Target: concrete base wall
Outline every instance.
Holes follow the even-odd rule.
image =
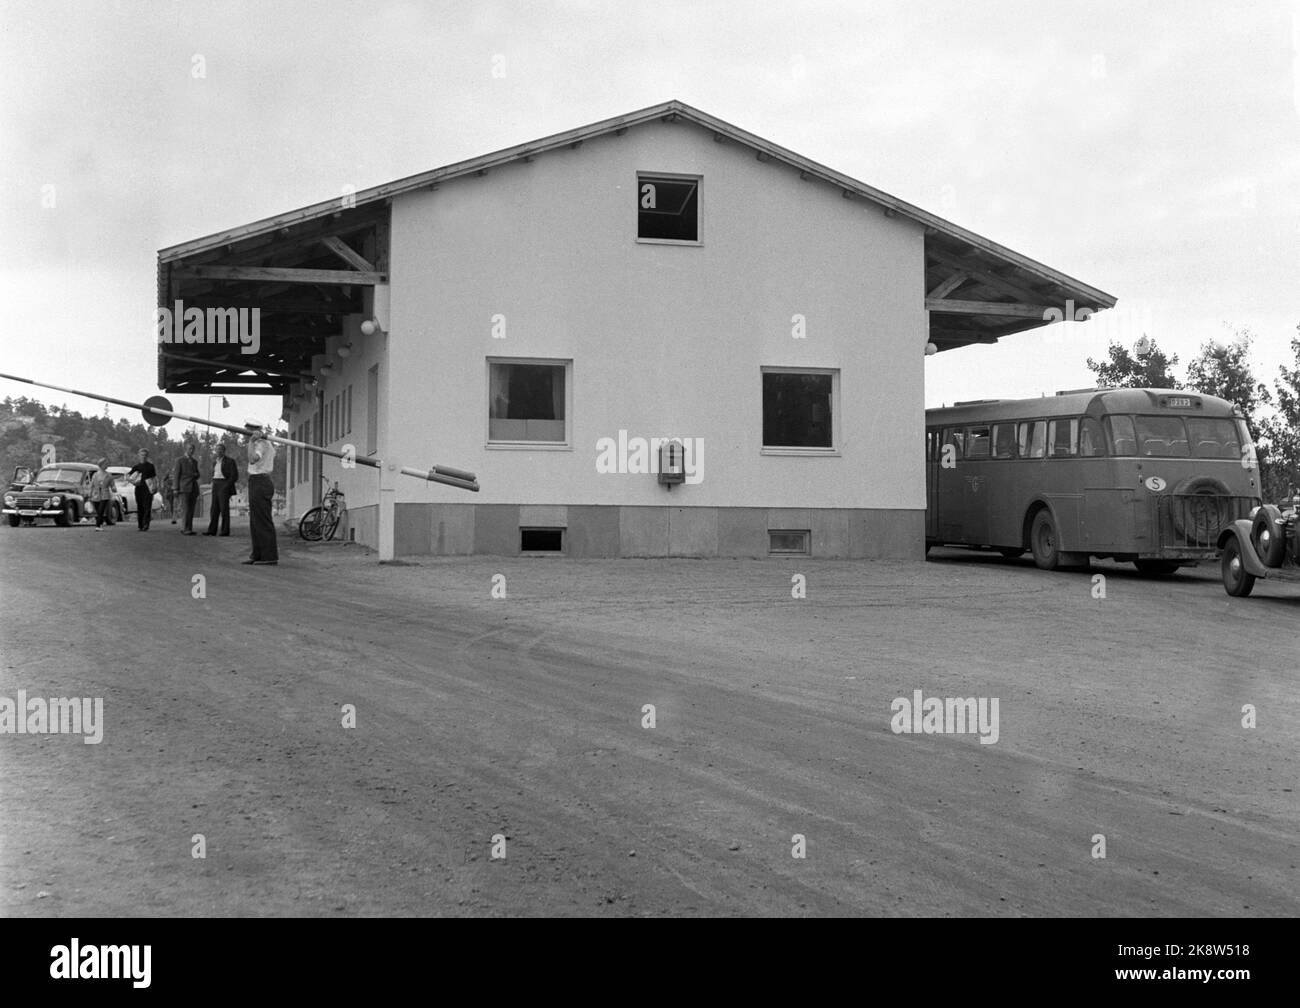
[[[400,556],[437,555],[520,555],[521,528],[563,528],[564,555],[588,558],[635,557],[767,557],[770,530],[809,531],[809,555],[814,557],[923,560],[924,553],[924,512],[919,510],[873,509],[808,509],[470,504],[406,504],[396,505],[395,552]],[[377,540],[375,506],[349,511],[357,541],[373,547]]]

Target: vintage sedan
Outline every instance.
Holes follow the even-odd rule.
[[[64,462],[42,467],[25,485],[17,489],[12,485],[4,492],[2,512],[6,517],[10,526],[31,525],[43,518],[52,518],[57,525],[64,526],[80,523],[83,518],[95,512],[89,500],[91,478],[98,469],[95,465],[87,463]]]
[[[1225,590],[1230,596],[1243,597],[1250,595],[1258,578],[1267,578],[1300,582],[1300,496],[1283,502],[1283,507],[1268,504],[1255,508],[1247,519],[1237,520],[1222,530],[1219,537],[1222,579]]]

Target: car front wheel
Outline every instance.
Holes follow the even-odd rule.
[[[9,525],[12,527],[18,527],[22,518],[16,514],[7,516]]]
[[[1225,590],[1231,597],[1249,597],[1257,578],[1247,571],[1242,561],[1239,543],[1235,536],[1226,542],[1221,555],[1221,572]]]

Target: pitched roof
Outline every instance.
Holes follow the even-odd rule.
[[[977,343],[991,343],[1003,336],[1054,321],[1049,311],[1098,311],[1114,306],[1117,298],[884,192],[674,99],[636,111],[362,190],[341,199],[337,197],[165,248],[158,253],[158,305],[166,307],[173,266],[185,268],[187,261],[214,263],[221,250],[241,253],[240,262],[259,251],[273,252],[292,243],[301,229],[304,243],[330,239],[324,224],[334,217],[356,218],[359,226],[371,223],[394,197],[578,144],[586,140],[661,120],[690,122],[722,139],[749,147],[760,160],[781,163],[799,171],[802,178],[819,180],[839,188],[845,197],[873,202],[887,215],[911,219],[925,228],[927,310],[931,312],[930,339],[942,350]],[[160,355],[159,385],[166,388],[164,362]]]

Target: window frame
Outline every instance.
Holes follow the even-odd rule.
[[[637,169],[635,173],[634,191],[636,196],[637,214],[634,224],[634,242],[638,244],[680,246],[703,246],[704,218],[702,175],[698,174],[650,171]],[[640,232],[640,192],[643,179],[647,180],[686,181],[696,181],[696,232],[697,236],[695,240],[678,239],[642,238]]]
[[[1017,457],[1029,461],[1043,461],[1051,457],[1047,452],[1047,420],[1042,419],[1017,420]],[[1042,444],[1043,454],[1036,456],[1032,454],[1034,426],[1042,424]],[[1021,428],[1027,426],[1031,428],[1028,440],[1022,438]],[[1025,451],[1026,447],[1031,451]]]
[[[483,414],[484,449],[502,450],[574,451],[574,362],[573,358],[556,358],[500,356],[490,355],[485,357],[484,380],[482,403],[488,407]],[[562,442],[546,441],[492,440],[491,435],[491,370],[493,364],[505,364],[563,366],[565,381],[565,438]]]
[[[843,426],[841,421],[842,407],[840,368],[810,367],[791,367],[775,365],[761,365],[759,385],[759,424],[758,437],[761,455],[769,456],[838,457],[842,455],[841,442]],[[832,430],[831,445],[827,447],[769,446],[763,444],[763,376],[769,373],[780,374],[810,374],[831,376],[831,422]]]
[[[811,556],[811,529],[803,529],[769,528],[767,532],[769,537],[768,556]],[[779,535],[791,536],[796,535],[802,537],[802,549],[776,549],[773,545],[773,537]]]

